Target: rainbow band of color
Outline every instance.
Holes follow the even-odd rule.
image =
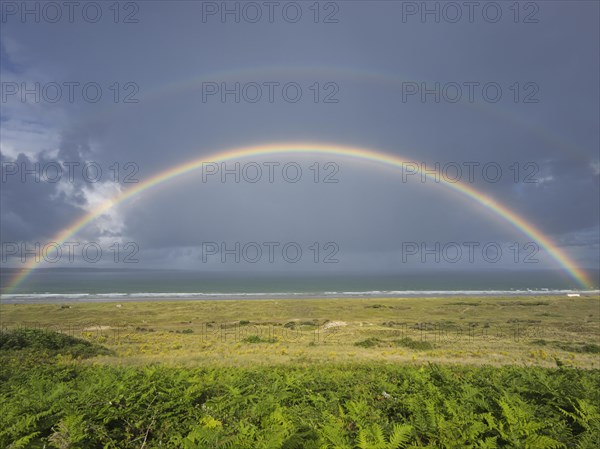
[[[391,155],[367,149],[335,145],[308,143],[282,143],[239,148],[220,152],[187,162],[159,173],[103,203],[74,222],[55,236],[52,241],[61,245],[92,221],[113,207],[140,193],[186,173],[202,168],[203,163],[214,162],[224,162],[235,159],[268,155],[280,155],[290,153],[300,153],[326,155],[336,155],[375,162],[402,169],[408,164],[419,173],[428,177],[433,176],[425,172],[421,173],[420,168],[413,162]],[[566,272],[584,288],[592,288],[592,283],[585,272],[577,267],[575,263],[536,227],[503,205],[479,192],[469,185],[459,182],[451,182],[440,178],[439,183],[461,193],[494,212],[543,247]],[[39,264],[34,258],[30,261],[10,280],[5,293],[9,293],[21,284]]]

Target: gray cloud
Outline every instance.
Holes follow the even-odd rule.
[[[598,4],[591,2],[541,2],[538,24],[514,23],[507,7],[501,22],[421,23],[413,17],[403,24],[401,2],[356,2],[339,2],[338,24],[313,23],[311,15],[298,23],[224,23],[211,19],[202,23],[202,2],[140,2],[139,24],[113,23],[109,15],[98,23],[24,23],[10,19],[1,29],[2,82],[98,82],[104,94],[97,104],[83,100],[24,104],[14,97],[2,104],[2,162],[95,161],[107,171],[114,164],[136,163],[140,181],[175,165],[227,148],[279,141],[321,141],[376,149],[427,165],[470,162],[499,164],[503,169],[502,179],[496,184],[477,178],[471,186],[514,209],[571,251],[572,256],[591,268],[598,268],[599,202],[598,160],[599,134]],[[496,216],[444,187],[415,182],[403,183],[400,172],[343,158],[302,158],[284,155],[278,159],[305,163],[334,161],[340,165],[339,184],[289,183],[201,183],[192,175],[149,191],[118,208],[100,224],[83,230],[86,239],[124,236],[139,243],[148,265],[185,267],[203,241],[337,241],[350,262],[334,267],[339,270],[368,266],[374,271],[387,269],[404,241],[525,241],[529,239]],[[92,185],[79,177],[66,189],[63,184],[7,182],[2,184],[2,241],[46,240],[111,193],[132,187],[108,182]],[[298,103],[288,103],[278,93],[273,103],[220,102],[216,96],[202,103],[202,81],[234,83],[299,82],[304,92]],[[499,103],[485,102],[478,92],[474,102],[420,101],[418,94],[403,102],[402,82],[497,83],[503,88]],[[509,166],[537,163],[536,184],[514,183]],[[311,87],[318,81],[322,100],[324,83],[332,82],[339,86],[338,103],[315,103]],[[522,103],[526,83],[535,83],[539,103]],[[127,82],[135,83],[137,103],[123,103]],[[514,101],[514,83],[519,83],[519,102]],[[119,101],[114,103],[114,83],[118,83]]]

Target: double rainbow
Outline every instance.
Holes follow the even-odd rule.
[[[106,201],[74,222],[54,236],[52,241],[61,245],[92,221],[113,207],[145,191],[160,185],[179,176],[201,168],[204,162],[224,162],[237,159],[269,155],[302,154],[335,155],[374,162],[402,169],[404,164],[413,162],[399,157],[369,149],[327,144],[303,143],[282,143],[238,148],[208,155],[179,165],[163,171]],[[583,270],[577,267],[573,261],[545,235],[537,228],[520,216],[503,205],[476,190],[468,184],[440,179],[440,183],[462,194],[490,210],[520,231],[537,242],[583,288],[592,288],[593,284]],[[9,293],[25,281],[40,263],[33,258],[8,283],[4,293]],[[432,177],[430,173],[422,172],[423,176]]]

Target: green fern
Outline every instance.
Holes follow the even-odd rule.
[[[558,441],[540,432],[548,426],[548,424],[535,419],[533,410],[530,409],[524,401],[517,397],[506,394],[498,402],[505,420],[497,422],[496,428],[500,434],[500,437],[514,447],[528,449],[554,449],[566,447],[564,443]]]
[[[577,441],[577,449],[581,449],[596,448],[600,446],[600,414],[597,407],[593,404],[584,399],[577,399],[577,405],[573,405],[571,400],[571,405],[574,411],[570,412],[562,408],[558,408],[560,412],[572,420],[584,429]]]
[[[353,445],[346,432],[347,428],[343,420],[330,414],[328,414],[320,428],[321,442],[321,449],[353,449]]]

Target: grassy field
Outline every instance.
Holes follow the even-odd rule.
[[[1,325],[5,328],[24,326],[58,330],[74,336],[101,343],[113,351],[113,355],[92,360],[106,364],[134,365],[158,362],[171,365],[252,366],[256,365],[367,362],[405,362],[421,364],[426,362],[499,366],[507,364],[553,366],[560,364],[583,368],[598,368],[600,349],[600,298],[596,296],[570,298],[552,296],[524,297],[411,298],[405,299],[304,299],[228,301],[218,300],[194,301],[54,304],[36,305],[1,305],[0,310]]]
[[[0,309],[0,448],[80,448],[287,449],[509,448],[530,449],[596,449],[600,443],[600,345],[599,339],[600,297],[546,297],[195,301],[2,305]]]

